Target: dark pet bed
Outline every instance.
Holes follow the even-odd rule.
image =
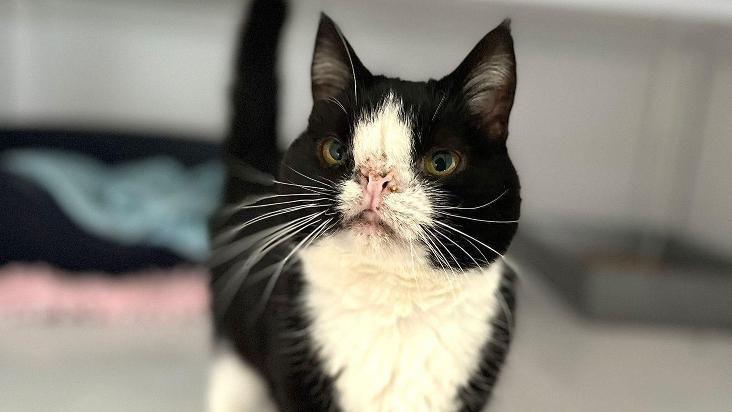
[[[163,268],[185,263],[184,259],[169,251],[162,248],[120,245],[85,232],[73,223],[64,213],[49,194],[29,180],[0,170],[0,265],[14,261],[21,262],[46,262],[62,269],[73,271],[103,271],[111,273],[129,272],[154,267]],[[220,146],[191,139],[152,135],[135,135],[115,133],[39,130],[32,131],[0,130],[0,152],[11,149],[28,148],[60,149],[84,154],[109,164],[160,155],[171,156],[187,166],[197,164],[220,157]]]

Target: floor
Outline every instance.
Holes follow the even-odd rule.
[[[491,411],[632,412],[726,412],[732,404],[732,332],[704,331],[619,325],[597,325],[576,317],[535,277],[525,273],[523,278],[515,343],[502,379],[496,391]],[[112,326],[63,324],[29,327],[27,322],[19,321],[0,325],[0,411],[5,412],[148,412],[202,412],[208,350],[209,328],[204,318],[182,324],[162,326],[156,324]]]

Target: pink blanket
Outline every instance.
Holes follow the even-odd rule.
[[[107,322],[130,321],[172,321],[204,316],[208,309],[207,273],[205,269],[185,267],[166,270],[154,270],[126,275],[116,278],[100,273],[69,274],[42,264],[12,264],[0,268],[0,320],[24,320],[30,318],[42,320],[87,320]]]

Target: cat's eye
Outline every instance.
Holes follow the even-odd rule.
[[[334,138],[328,138],[322,143],[320,151],[323,159],[327,165],[332,166],[343,164],[345,157],[345,148],[341,142]]]
[[[460,162],[460,155],[456,152],[452,150],[441,149],[434,151],[424,159],[424,168],[428,173],[438,177],[443,177],[454,173]]]

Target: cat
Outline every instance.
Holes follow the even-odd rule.
[[[312,109],[306,129],[282,155],[277,151],[275,59],[287,5],[280,0],[254,0],[244,27],[232,94],[233,120],[224,149],[228,164],[225,202],[212,222],[212,307],[217,345],[211,377],[208,405],[209,412],[280,411],[410,411],[479,411],[487,404],[510,344],[514,310],[516,275],[502,259],[517,229],[521,203],[519,179],[507,152],[508,123],[516,87],[516,62],[508,19],[484,36],[454,71],[441,79],[417,83],[370,73],[336,24],[324,13],[320,18],[311,68]]]

